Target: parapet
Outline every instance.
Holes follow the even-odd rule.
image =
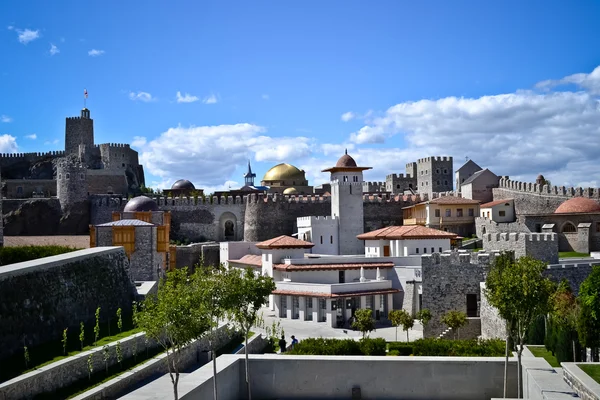
[[[108,146],[111,148],[130,148],[130,144],[122,143],[105,143],[101,144],[97,144],[93,147]]]
[[[0,158],[12,158],[35,159],[48,156],[53,157],[61,157],[65,156],[65,151],[51,151],[43,153],[41,152],[19,153],[1,153]]]
[[[453,251],[449,253],[438,253],[423,255],[422,258],[422,266],[445,267],[471,267],[478,266],[485,267],[490,265],[496,257],[500,256],[500,252],[495,251],[493,252],[480,252],[476,253],[470,252],[461,253]]]
[[[417,160],[418,163],[423,163],[438,162],[442,161],[447,162],[452,162],[453,158],[450,156],[436,156],[432,157],[428,157],[420,159]]]
[[[517,242],[521,241],[538,242],[554,242],[558,240],[556,233],[529,233],[520,232],[516,233],[490,233],[483,235],[484,239],[489,242]]]
[[[388,193],[373,195],[375,194],[364,194],[363,199],[364,203],[407,203],[405,202],[414,203],[418,203],[423,202],[428,200],[428,194],[404,195],[392,195]]]
[[[584,197],[596,199],[600,199],[600,188],[585,188],[577,187],[579,188],[560,186],[562,187],[536,184],[510,180],[508,176],[502,176],[499,181],[499,188],[508,189],[514,191],[518,191],[526,193],[531,193],[543,195],[553,196],[569,198],[574,197]]]
[[[401,173],[399,174],[389,174],[386,176],[386,180],[392,180],[411,179],[417,179],[413,177],[412,178],[410,174],[405,174]]]

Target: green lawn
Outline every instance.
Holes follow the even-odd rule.
[[[568,252],[559,252],[559,258],[577,258],[588,257],[591,255],[588,253]]]
[[[532,352],[535,357],[539,357],[543,358],[553,367],[560,367],[560,365],[554,355],[544,347],[542,345],[541,347],[527,346],[530,351]]]
[[[576,365],[580,368],[597,382],[600,383],[600,364],[578,364]]]

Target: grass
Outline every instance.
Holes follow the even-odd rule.
[[[543,358],[553,367],[560,367],[560,365],[555,356],[543,346],[536,347],[534,346],[527,346],[527,347],[535,357],[538,357]]]
[[[598,383],[600,383],[600,364],[577,364],[578,367],[582,369],[585,373],[595,380]]]
[[[3,266],[26,261],[57,255],[74,251],[81,250],[73,247],[53,245],[47,245],[45,246],[25,246],[3,247],[0,248],[0,266]]]
[[[559,252],[559,258],[576,258],[589,257],[590,255],[589,253],[569,252]]]

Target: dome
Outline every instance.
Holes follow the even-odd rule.
[[[555,212],[556,214],[567,213],[587,213],[600,212],[600,204],[592,199],[580,197],[575,197],[564,202],[557,208]]]
[[[148,197],[144,196],[138,196],[130,200],[129,200],[124,209],[125,212],[133,212],[154,211],[158,211],[158,207],[155,201]]]
[[[286,163],[281,163],[271,168],[263,177],[263,181],[275,181],[294,180],[305,181],[305,174],[303,170],[301,170],[294,166]]]
[[[296,188],[292,187],[285,189],[283,192],[284,195],[293,195],[298,194],[298,190]]]
[[[346,153],[337,161],[335,168],[346,168],[351,167],[349,168],[357,167],[357,165],[354,159]]]
[[[195,190],[195,186],[188,180],[183,179],[179,179],[172,185],[171,189],[174,190]]]

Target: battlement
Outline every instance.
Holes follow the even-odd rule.
[[[483,235],[484,239],[489,242],[517,242],[521,241],[536,242],[556,242],[558,239],[556,233],[532,233],[519,232],[515,233],[490,233]]]
[[[450,267],[455,268],[467,267],[471,268],[475,266],[484,267],[490,266],[494,259],[500,255],[501,253],[497,251],[472,253],[472,252],[465,253],[453,251],[448,253],[436,253],[424,255],[422,257],[422,266],[426,267],[446,268]]]
[[[453,158],[450,156],[439,156],[435,157],[428,157],[416,160],[418,161],[416,162],[421,164],[424,163],[437,162],[441,161],[448,162],[452,162]]]
[[[401,174],[388,174],[386,177],[386,179],[390,180],[409,179],[415,179],[415,177],[413,177],[409,174],[405,174],[399,173]]]
[[[28,159],[35,159],[43,157],[61,157],[65,156],[65,151],[51,151],[47,152],[40,152],[18,153],[1,153],[0,158],[8,158],[15,159],[19,158]]]
[[[588,269],[600,265],[600,261],[591,261],[589,262],[580,263],[574,264],[552,264],[547,266],[548,271],[549,270],[563,270],[584,269]]]
[[[79,116],[77,117],[66,117],[67,122],[68,121],[81,120],[83,119],[84,120],[91,120],[91,118],[87,118]]]
[[[101,146],[108,146],[111,148],[125,148],[130,149],[130,144],[122,143],[105,143],[101,144],[95,144],[94,146],[95,148],[99,148]]]
[[[310,216],[306,217],[297,217],[297,227],[319,226],[317,225],[324,226],[333,226],[339,222],[339,218],[332,216]]]
[[[535,183],[529,183],[511,180],[510,180],[508,176],[502,176],[499,181],[499,189],[508,189],[508,190],[541,195],[545,196],[562,197],[568,198],[575,197],[585,197],[600,200],[600,188],[575,188],[573,187],[540,185]]]
[[[378,181],[363,181],[363,185],[366,185],[370,187],[383,186],[385,186],[386,182]]]

